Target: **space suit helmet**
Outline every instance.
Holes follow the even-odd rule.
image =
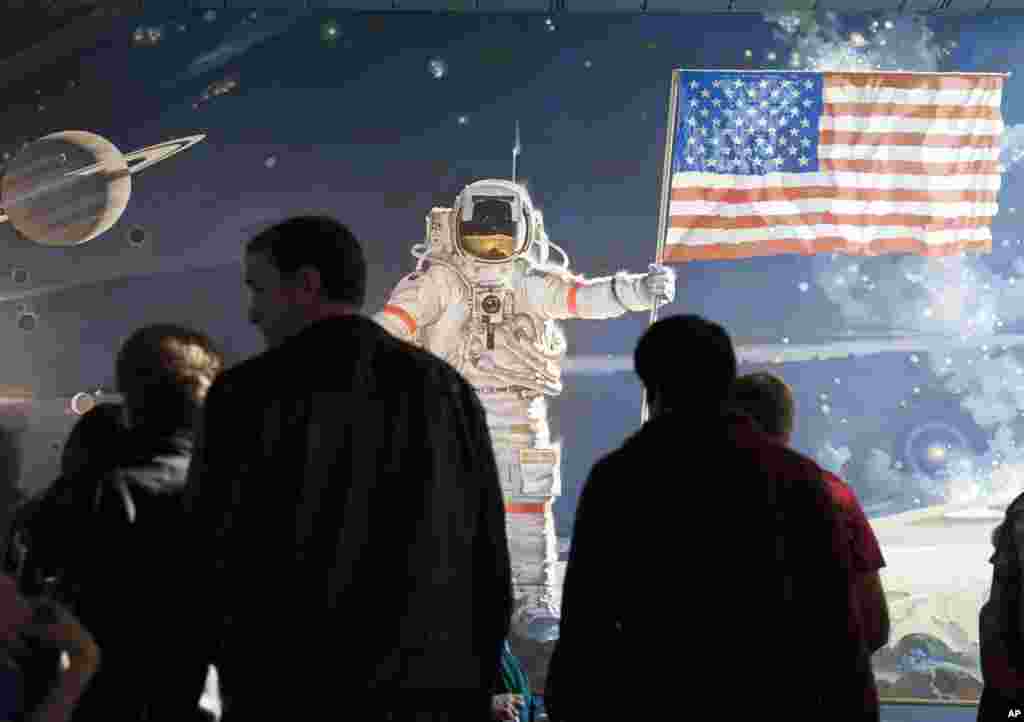
[[[504,180],[482,180],[473,183],[462,190],[455,202],[456,228],[455,238],[457,251],[476,262],[492,264],[505,263],[523,255],[529,250],[532,241],[534,216],[532,203],[526,190],[518,184]]]

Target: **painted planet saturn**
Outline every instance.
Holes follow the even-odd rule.
[[[202,134],[172,140],[124,154],[104,137],[85,131],[61,131],[41,138],[24,147],[6,166],[0,179],[0,223],[9,220],[21,236],[39,245],[61,247],[81,245],[105,232],[117,223],[127,206],[131,191],[131,175],[188,149],[205,138]]]

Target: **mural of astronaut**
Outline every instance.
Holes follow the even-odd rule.
[[[400,280],[375,320],[393,334],[416,344],[449,361],[474,386],[485,409],[504,490],[516,602],[512,634],[539,642],[557,639],[559,591],[553,571],[558,558],[552,504],[561,491],[559,446],[549,439],[546,399],[562,391],[561,365],[567,342],[554,321],[574,318],[603,319],[651,309],[656,300],[672,302],[676,290],[673,270],[653,263],[647,274],[620,274],[587,281],[569,271],[567,255],[547,238],[541,215],[522,186],[506,180],[480,180],[466,187],[457,197],[454,208],[433,208],[427,217],[427,242],[413,246],[412,254],[419,260],[415,271]],[[548,262],[551,248],[562,256],[561,264]]]

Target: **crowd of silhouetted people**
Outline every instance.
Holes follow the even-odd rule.
[[[375,720],[529,720],[537,716],[536,691],[551,721],[681,719],[710,706],[709,718],[880,719],[870,655],[889,640],[889,618],[878,574],[885,560],[851,487],[788,445],[795,423],[792,391],[779,377],[761,372],[738,378],[733,344],[723,327],[694,315],[668,316],[646,329],[633,356],[651,411],[649,420],[617,449],[596,461],[579,499],[563,590],[561,627],[546,680],[527,680],[508,643],[513,594],[502,492],[483,409],[472,387],[445,361],[391,336],[362,314],[367,271],[361,246],[345,226],[327,217],[292,217],[252,238],[246,249],[245,280],[250,292],[250,319],[266,336],[268,350],[226,370],[222,353],[206,334],[180,325],[160,324],[140,328],[124,342],[113,364],[122,404],[100,404],[79,418],[65,446],[59,480],[17,508],[4,553],[5,576],[0,577],[0,720],[156,721],[352,718]],[[220,710],[204,703],[215,668]]]

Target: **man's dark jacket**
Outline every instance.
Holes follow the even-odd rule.
[[[851,606],[849,565],[819,466],[757,431],[749,417],[714,412],[699,414],[670,413],[656,417],[593,468],[579,501],[564,585],[560,637],[550,663],[544,703],[553,722],[588,722],[595,719],[684,719],[694,708],[711,705],[716,711],[709,718],[747,718],[878,720],[878,705],[866,646]]]
[[[344,704],[380,711],[392,707],[443,709],[465,706],[473,719],[485,718],[511,615],[511,575],[500,483],[482,407],[471,386],[447,363],[394,337],[363,316],[321,320],[274,348],[227,371],[210,389],[189,481],[193,539],[198,542],[197,622],[218,644],[215,650],[225,702],[225,722],[268,716],[280,719],[313,719]]]

